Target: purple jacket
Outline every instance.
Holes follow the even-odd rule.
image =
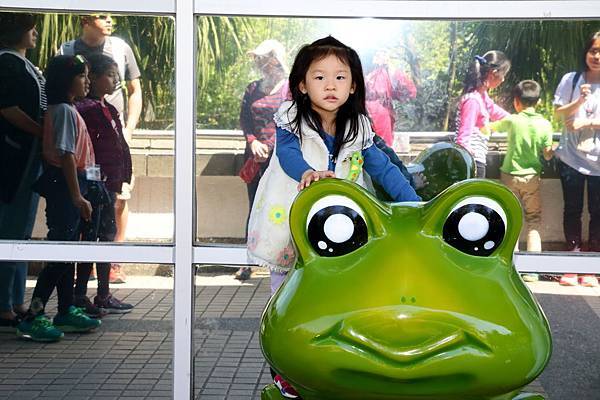
[[[102,174],[106,177],[105,185],[109,191],[120,193],[123,181],[130,183],[132,174],[132,161],[129,147],[124,137],[118,112],[115,107],[105,101],[105,103],[108,108],[115,123],[115,129],[111,124],[102,111],[102,107],[100,100],[87,98],[76,103],[76,108],[83,118],[86,124],[91,139],[93,143],[96,161],[101,167]]]

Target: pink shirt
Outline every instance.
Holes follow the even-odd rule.
[[[395,123],[395,114],[393,106],[393,100],[405,101],[416,97],[416,88],[411,79],[400,70],[395,71],[391,76],[387,67],[378,67],[365,77],[366,95],[366,106],[368,113],[372,120],[375,133],[382,137],[388,146],[392,146],[394,138],[393,135],[393,130]]]
[[[478,133],[480,129],[491,121],[499,120],[509,115],[509,113],[493,102],[486,91],[481,94],[478,90],[462,95],[458,110],[457,121],[457,137],[456,142],[469,150],[469,142],[472,135]]]
[[[49,106],[44,119],[43,142],[43,156],[45,161],[56,167],[61,168],[61,156],[67,153],[71,153],[75,156],[76,166],[79,171],[83,171],[87,167],[95,164],[95,158],[93,145],[89,136],[87,128],[83,119],[74,106],[65,103]]]

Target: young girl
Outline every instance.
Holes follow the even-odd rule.
[[[559,146],[556,152],[564,200],[563,227],[568,250],[577,252],[581,250],[583,240],[582,235],[582,217],[584,198],[584,189],[587,182],[587,200],[589,216],[589,238],[588,247],[589,251],[600,251],[600,91],[600,30],[590,36],[582,52],[579,72],[570,72],[564,75],[555,92],[554,101],[556,115],[563,118],[566,127],[561,137]],[[559,284],[573,286],[579,283],[583,286],[598,287],[598,281],[594,275],[584,275],[579,277],[575,274],[567,274],[562,276]]]
[[[76,107],[86,123],[94,149],[96,162],[100,165],[101,171],[106,178],[105,185],[109,193],[110,203],[102,208],[100,214],[99,229],[97,235],[100,241],[114,242],[116,231],[114,202],[118,193],[120,193],[124,182],[130,183],[132,172],[131,156],[128,145],[123,134],[122,127],[117,109],[105,100],[105,96],[113,93],[119,81],[118,66],[112,58],[102,54],[89,56],[87,60],[90,66],[90,90],[88,97],[77,102]],[[104,312],[121,314],[130,312],[134,306],[124,303],[110,294],[109,289],[109,283],[110,263],[97,263],[98,288],[97,295],[92,303],[86,295],[87,286],[92,268],[92,263],[78,263],[74,302],[76,306],[84,308],[87,314],[91,316],[101,316]],[[84,237],[84,241],[96,239]]]
[[[456,142],[465,148],[474,157],[476,164],[476,177],[485,179],[486,171],[486,160],[488,149],[488,136],[479,131],[490,122],[502,119],[509,114],[491,100],[488,94],[488,90],[494,89],[502,83],[511,66],[510,60],[500,51],[490,51],[481,56],[475,56],[468,69],[464,82],[463,94],[459,103],[457,115],[457,135]]]
[[[359,151],[364,159],[364,170],[396,201],[417,201],[421,200],[397,167],[391,163],[388,157],[373,144],[373,132],[365,108],[365,88],[360,59],[354,50],[330,36],[301,48],[295,59],[290,75],[289,84],[293,100],[283,103],[274,117],[276,125],[276,149],[268,168],[259,184],[249,223],[248,250],[250,259],[257,264],[270,267],[272,294],[281,285],[288,271],[294,264],[296,256],[287,219],[291,204],[297,192],[309,186],[312,182],[331,177],[346,178],[348,174],[353,154]],[[277,374],[273,379],[285,398],[297,398],[297,392]],[[355,182],[365,185],[362,172]]]
[[[103,184],[94,180],[100,178],[95,162],[93,147],[84,122],[73,105],[75,98],[85,96],[89,90],[88,69],[85,59],[80,56],[57,56],[50,61],[46,71],[46,89],[48,104],[48,110],[44,118],[43,144],[44,172],[35,184],[34,189],[46,199],[46,212],[48,231],[47,240],[68,241],[78,241],[84,227],[93,231],[95,222],[92,218],[93,205],[102,204],[103,200],[102,196]],[[18,326],[16,335],[38,341],[55,341],[63,337],[63,332],[85,332],[95,329],[100,325],[100,321],[88,317],[78,308],[73,305],[73,287],[74,263],[49,262],[39,274],[27,317]],[[44,316],[44,308],[55,287],[57,289],[58,305],[58,314],[54,317],[53,324]]]

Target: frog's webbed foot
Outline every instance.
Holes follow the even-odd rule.
[[[545,400],[545,399],[542,395],[534,393],[521,393],[511,399],[514,400]]]
[[[285,399],[281,394],[278,388],[273,384],[269,384],[262,390],[261,395],[261,400],[285,400]]]

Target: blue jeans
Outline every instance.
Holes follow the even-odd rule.
[[[595,176],[585,175],[581,173],[559,160],[558,166],[563,193],[564,206],[563,219],[563,225],[564,233],[569,251],[579,246],[580,249],[582,242],[582,223],[581,219],[583,210],[584,188],[587,180],[588,210],[590,215],[589,228],[589,251],[600,251],[600,176]]]
[[[30,240],[35,220],[40,195],[32,191],[31,187],[41,173],[41,161],[39,155],[38,146],[34,146],[21,183],[13,200],[8,204],[0,201],[0,240]],[[27,273],[27,262],[0,262],[0,311],[11,311],[15,305],[22,305],[24,301],[25,286]]]

